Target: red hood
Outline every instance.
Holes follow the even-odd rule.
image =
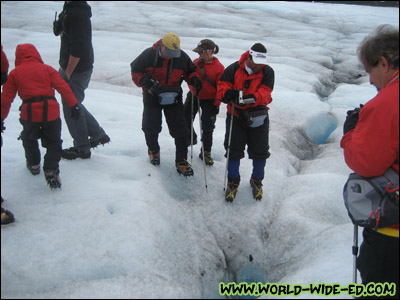
[[[153,48],[155,52],[157,48],[162,42],[162,39],[160,39],[160,40],[153,44]],[[156,54],[158,54],[157,52]]]
[[[240,68],[241,66],[244,70],[245,68],[245,61],[247,58],[250,51],[246,51],[246,52],[242,54],[240,59],[239,62]]]
[[[19,66],[22,63],[26,61],[35,61],[41,63],[43,63],[42,59],[38,51],[34,45],[30,44],[21,44],[16,47],[15,61],[15,67]]]

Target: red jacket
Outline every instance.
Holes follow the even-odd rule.
[[[202,82],[202,89],[200,90],[199,97],[200,100],[213,100],[216,98],[217,86],[220,78],[224,71],[224,67],[215,56],[211,61],[207,63],[202,62],[204,72],[209,81],[204,78],[202,69],[200,65],[201,60],[198,58],[194,60],[194,64],[197,70],[197,76]],[[189,85],[190,91],[193,88]],[[216,86],[211,85],[210,82]]]
[[[346,163],[353,171],[362,176],[366,177],[379,176],[383,174],[388,167],[392,166],[395,171],[399,174],[399,81],[398,77],[393,82],[394,75],[391,82],[386,86],[372,99],[362,108],[359,114],[359,120],[355,128],[346,133],[343,137],[340,144],[344,151],[344,155]]]
[[[1,119],[4,120],[8,114],[12,103],[17,93],[23,102],[29,99],[41,96],[55,96],[54,88],[58,91],[65,100],[70,108],[78,103],[72,91],[69,86],[61,77],[55,69],[48,65],[44,64],[39,53],[33,44],[23,44],[17,46],[16,50],[15,69],[10,72],[7,83],[3,86],[3,91],[1,95]],[[53,121],[60,117],[59,103],[55,100],[48,100],[48,112],[47,121]],[[43,122],[43,101],[41,102],[35,102],[31,104],[32,110],[32,122]],[[29,104],[23,103],[20,116],[23,120],[28,120],[27,108]]]
[[[7,58],[6,55],[3,50],[3,46],[1,44],[1,73],[6,72],[7,72],[9,67],[9,63]]]
[[[164,59],[158,54],[162,40],[160,40],[151,47],[143,51],[131,64],[131,74],[133,82],[139,87],[141,87],[140,80],[146,75],[158,81],[163,86],[181,86],[182,80],[184,80],[188,83],[190,83],[191,78],[196,75],[196,70],[189,56],[185,52],[181,50],[181,56],[178,58],[168,59]],[[147,92],[147,91],[143,86],[143,91]]]
[[[258,72],[250,75],[247,72],[245,68],[245,61],[248,57],[249,51],[246,51],[241,57],[239,61],[232,64],[226,69],[221,77],[217,88],[217,92],[215,104],[219,106],[223,97],[228,89],[235,89],[239,90],[242,89],[245,95],[253,94],[256,101],[254,104],[250,104],[243,106],[239,106],[235,104],[235,115],[237,115],[237,109],[243,110],[251,107],[260,106],[266,106],[273,101],[271,95],[274,85],[274,71],[270,66],[266,65]],[[227,107],[229,113],[231,113],[232,107],[229,103]]]

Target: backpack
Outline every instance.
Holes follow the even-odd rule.
[[[399,175],[390,167],[383,175],[369,178],[363,177],[355,173],[350,174],[347,181],[344,186],[343,193],[344,203],[347,209],[350,218],[354,224],[362,227],[373,228],[382,228],[399,223]]]

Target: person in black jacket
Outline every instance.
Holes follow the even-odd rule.
[[[190,165],[187,161],[187,137],[189,133],[184,114],[184,107],[182,101],[182,92],[181,84],[183,80],[192,85],[198,93],[202,85],[200,80],[196,75],[196,68],[187,54],[180,49],[180,38],[174,33],[171,32],[164,35],[162,39],[157,42],[151,47],[143,51],[131,64],[131,73],[133,82],[139,87],[143,87],[143,99],[144,107],[142,125],[142,130],[144,131],[150,162],[154,165],[160,165],[160,147],[158,141],[158,136],[161,131],[162,119],[162,109],[164,112],[171,136],[175,139],[176,151],[176,164],[177,172],[186,176],[193,176],[193,171]]]
[[[72,119],[70,110],[63,99],[64,116],[70,133],[74,140],[74,146],[68,149],[64,149],[61,156],[66,159],[86,158],[90,158],[91,154],[90,148],[98,147],[98,145],[107,143],[111,140],[94,117],[83,105],[84,93],[89,84],[93,70],[94,56],[92,44],[91,12],[91,8],[86,1],[65,1],[63,11],[58,15],[58,20],[54,21],[53,30],[56,36],[61,35],[61,40],[60,57],[59,61],[60,67],[59,73],[68,83],[75,95],[79,103],[81,117],[77,120]]]

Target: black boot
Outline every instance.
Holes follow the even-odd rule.
[[[193,176],[194,173],[192,167],[191,169],[191,165],[186,161],[188,160],[184,159],[182,161],[176,162],[176,168],[178,173],[184,175],[185,177],[192,176]]]
[[[151,164],[156,165],[154,166],[160,165],[160,151],[156,151],[148,150],[148,153],[150,161]]]
[[[61,180],[59,175],[59,171],[58,169],[56,170],[46,170],[45,173],[45,178],[47,182],[47,183],[52,190],[54,189],[61,188]]]

